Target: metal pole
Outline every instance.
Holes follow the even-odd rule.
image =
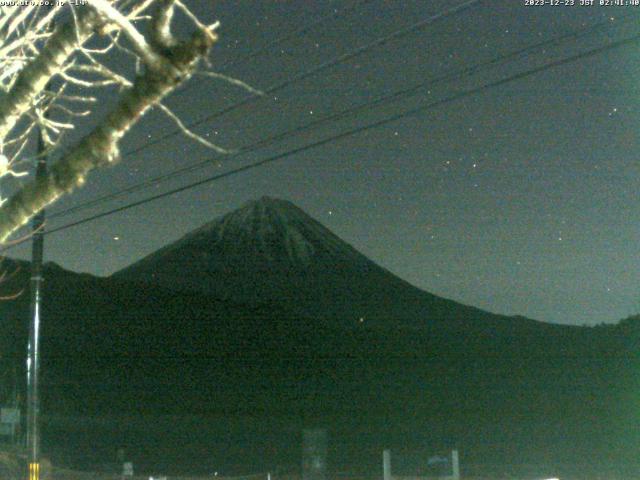
[[[452,450],[451,456],[452,460],[452,476],[453,480],[459,480],[460,478],[459,456],[459,454],[458,450]]]
[[[29,472],[28,480],[39,480],[40,466],[39,458],[40,454],[39,413],[40,406],[39,391],[39,379],[40,357],[39,353],[41,309],[43,274],[43,264],[44,242],[43,233],[45,218],[44,208],[33,217],[32,261],[30,285],[31,290],[29,339],[27,357],[27,441]],[[38,157],[36,169],[36,181],[45,178],[47,171],[47,159],[45,153],[46,148],[43,137],[42,132],[38,133]]]
[[[391,451],[387,449],[383,451],[383,480],[391,480]]]
[[[302,476],[302,480],[326,480],[327,464],[328,436],[326,429],[317,429],[307,429],[303,430],[303,446]]]

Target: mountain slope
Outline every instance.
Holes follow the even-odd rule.
[[[367,258],[290,202],[268,197],[263,197],[217,219],[115,274],[114,279],[164,285],[169,288],[196,291],[251,304],[276,303],[295,313],[317,318],[331,318],[343,325],[367,324],[421,327],[431,322],[480,322],[488,327],[513,323],[533,323],[522,318],[514,319],[495,315],[424,292],[397,277]]]
[[[595,457],[599,474],[624,466],[638,470],[639,427],[637,398],[640,364],[637,351],[639,327],[633,318],[616,327],[574,328],[484,317],[449,330],[450,322],[424,322],[421,329],[401,329],[387,317],[386,328],[369,328],[369,321],[351,329],[303,315],[294,315],[275,304],[248,305],[191,292],[75,274],[50,264],[46,269],[42,329],[42,383],[44,448],[54,456],[86,466],[110,458],[117,445],[128,444],[138,464],[156,472],[160,465],[189,471],[194,465],[231,472],[267,471],[277,463],[289,468],[299,465],[299,429],[320,424],[329,429],[334,449],[331,460],[335,469],[356,469],[370,473],[378,470],[380,450],[390,447],[394,452],[423,447],[426,454],[454,447],[462,450],[465,472],[504,475],[503,467],[522,474],[524,467],[509,465],[509,461],[552,467],[553,475],[586,479]],[[0,401],[8,401],[15,378],[24,379],[28,294],[0,304]],[[274,266],[276,256],[290,271],[310,269],[314,256],[283,255],[276,243],[265,265]],[[28,265],[22,262],[20,272],[0,286],[0,295],[28,287]],[[102,424],[85,423],[82,419],[103,416]],[[502,322],[510,328],[477,328]],[[379,269],[382,281],[388,281],[388,273]],[[331,252],[345,258],[341,248]]]

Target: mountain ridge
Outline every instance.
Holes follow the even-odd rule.
[[[338,447],[331,461],[336,468],[377,468],[382,448],[400,451],[408,445],[428,445],[430,449],[460,448],[468,474],[474,461],[482,465],[477,471],[493,474],[516,457],[540,465],[571,460],[573,472],[587,472],[594,458],[606,460],[599,470],[623,463],[636,468],[638,456],[631,446],[640,445],[636,400],[639,365],[637,350],[640,323],[635,319],[607,328],[570,327],[493,314],[432,297],[392,275],[340,243],[324,248],[326,232],[314,223],[307,229],[309,246],[287,248],[281,241],[292,233],[283,225],[265,229],[264,218],[278,219],[279,213],[256,210],[228,220],[219,238],[231,235],[214,254],[228,253],[221,265],[231,268],[241,260],[240,272],[214,271],[209,279],[215,287],[222,272],[233,288],[249,288],[282,274],[282,280],[251,304],[212,294],[216,291],[185,291],[169,283],[135,283],[125,275],[115,278],[76,274],[50,263],[45,267],[42,316],[42,416],[111,415],[192,415],[203,420],[181,426],[144,422],[144,432],[132,431],[126,420],[92,427],[89,441],[87,427],[72,421],[62,425],[51,422],[43,426],[44,448],[76,462],[105,459],[121,441],[132,446],[133,454],[151,467],[180,465],[184,472],[209,460],[216,468],[265,471],[277,463],[298,466],[298,429],[321,425],[327,428]],[[24,378],[29,295],[0,303],[0,400],[7,403],[18,380]],[[215,221],[167,252],[175,257],[176,274],[184,274],[183,246],[209,246],[218,238]],[[29,268],[21,261],[19,272],[4,283],[2,294],[29,288]],[[221,264],[204,262],[198,249],[188,249],[196,267]],[[255,244],[273,254],[260,262],[253,262]],[[248,247],[236,227],[250,240],[257,229],[263,236]],[[357,321],[367,307],[380,317]],[[343,259],[347,265],[326,264],[326,258]],[[322,252],[322,263],[305,255]],[[413,309],[394,310],[414,301]],[[210,452],[224,452],[214,460]],[[341,304],[332,295],[343,295]],[[427,308],[433,315],[425,320]]]
[[[298,314],[315,317],[322,316],[349,322],[372,321],[376,323],[397,321],[403,324],[417,326],[430,321],[451,321],[478,319],[495,323],[496,319],[542,323],[534,320],[495,314],[429,293],[416,287],[369,259],[291,202],[271,197],[263,197],[246,203],[238,209],[221,216],[114,274],[110,277],[121,281],[156,283],[172,288],[200,292],[251,304],[276,302]]]

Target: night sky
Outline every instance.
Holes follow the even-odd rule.
[[[266,195],[291,200],[374,261],[426,291],[494,312],[520,315],[551,322],[574,324],[613,322],[640,310],[640,281],[638,125],[640,117],[640,41],[532,75],[252,170],[46,237],[46,258],[72,270],[107,276],[244,202]],[[196,131],[228,148],[236,148],[344,109],[590,25],[605,24],[585,37],[535,51],[518,60],[420,90],[418,94],[296,136],[253,153],[230,159],[219,156],[207,166],[130,196],[49,221],[53,228],[355,127],[636,34],[639,30],[640,7],[525,6],[525,0],[490,0],[397,39],[199,126]],[[212,55],[212,70],[227,65],[223,72],[263,89],[462,2],[445,1],[369,0],[341,15],[353,1],[287,1],[189,0],[196,14],[207,22],[221,20],[220,41]],[[216,155],[181,135],[149,147],[109,169],[93,173],[84,188],[51,207],[53,213]],[[200,119],[248,96],[247,92],[209,77],[198,77],[166,102],[187,121]],[[161,112],[153,111],[125,140],[124,153],[175,128]],[[282,36],[335,11],[339,15],[246,61],[234,61]],[[10,255],[26,256],[29,248],[21,247]],[[114,99],[113,95],[103,94],[102,107]]]

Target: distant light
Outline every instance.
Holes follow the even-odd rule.
[[[116,236],[113,237],[113,240],[118,241],[120,240],[120,237],[116,235]]]
[[[364,318],[362,317],[360,317],[359,320],[360,323],[363,323],[364,322]]]

